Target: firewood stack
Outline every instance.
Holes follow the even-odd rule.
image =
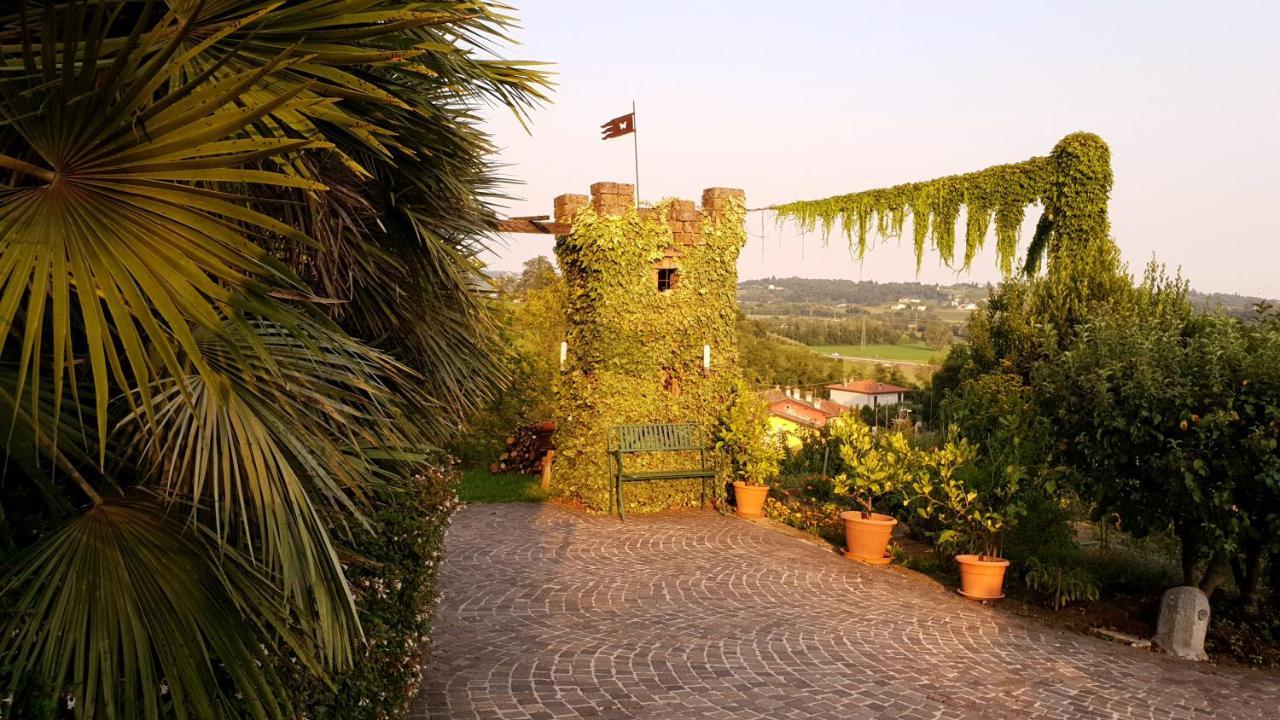
[[[506,449],[495,463],[491,464],[489,469],[491,473],[516,473],[528,475],[536,475],[544,472],[544,467],[551,462],[551,452],[554,448],[553,439],[556,428],[554,420],[545,422],[521,426],[505,439]]]

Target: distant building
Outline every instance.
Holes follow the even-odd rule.
[[[832,402],[847,408],[875,407],[902,403],[909,389],[872,380],[857,380],[827,385]]]
[[[899,302],[900,303],[892,304],[888,307],[893,310],[901,310],[906,309],[907,305],[903,303]]]
[[[975,310],[979,308],[978,303],[970,302],[963,305],[962,308],[966,310]]]
[[[833,418],[838,417],[848,409],[831,401],[818,397],[811,391],[804,393],[790,388],[782,389],[776,388],[761,393],[762,398],[769,404],[769,424],[772,432],[784,439],[789,448],[794,450],[803,444],[803,437],[806,430],[820,430]]]

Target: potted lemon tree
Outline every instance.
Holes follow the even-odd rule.
[[[962,438],[957,442],[949,441],[940,446],[916,448],[903,433],[871,428],[854,416],[848,415],[833,421],[832,434],[840,443],[840,454],[848,471],[836,477],[833,482],[836,491],[850,496],[861,508],[840,513],[846,536],[846,557],[869,564],[882,565],[891,562],[887,547],[898,519],[874,511],[877,503],[895,495],[904,509],[915,507],[919,514],[927,518],[941,513],[947,490],[955,487],[957,471],[968,464],[974,455],[974,448]]]
[[[940,546],[955,548],[961,583],[960,594],[979,601],[1003,598],[1003,581],[1010,562],[1002,556],[1002,540],[1006,532],[1025,514],[1031,493],[1053,496],[1056,487],[1045,465],[1051,434],[1033,402],[1029,388],[1015,375],[993,374],[967,381],[947,399],[945,407],[954,424],[947,428],[947,436],[959,439],[959,446],[973,451],[967,462],[959,463],[941,453],[925,461],[931,482],[919,486],[918,512],[938,519],[945,529],[935,538]]]
[[[897,520],[891,516],[874,511],[876,502],[899,491],[910,476],[915,454],[906,437],[902,433],[887,431],[876,432],[853,414],[831,420],[831,435],[839,444],[839,452],[847,470],[833,479],[834,491],[851,497],[861,509],[839,513],[846,535],[846,557],[871,565],[882,565],[891,562],[887,547]]]
[[[1010,476],[1000,491],[981,493],[971,487],[956,471],[961,465],[948,455],[953,445],[941,449],[924,460],[930,480],[916,485],[920,493],[916,499],[918,511],[922,516],[937,518],[945,528],[938,536],[936,542],[940,547],[953,547],[960,550],[955,556],[960,576],[959,594],[974,600],[993,600],[1003,598],[1003,580],[1010,562],[1001,555],[1001,538],[1009,520],[1022,513],[1023,507],[1016,499],[1018,480]]]
[[[778,475],[783,452],[780,442],[769,433],[767,405],[741,381],[736,387],[730,402],[723,415],[719,418],[713,431],[714,448],[723,454],[733,490],[734,503],[737,514],[749,518],[761,518],[769,489],[769,482]]]

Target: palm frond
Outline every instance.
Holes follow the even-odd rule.
[[[487,287],[476,257],[493,223],[498,181],[475,109],[481,103],[499,105],[522,117],[546,95],[547,75],[533,65],[489,57],[512,23],[504,6],[493,2],[378,0],[22,0],[0,14],[0,409],[1,459],[17,484],[0,486],[0,538],[26,550],[10,560],[0,592],[0,675],[21,676],[23,693],[72,693],[82,717],[284,717],[289,711],[261,650],[285,644],[316,675],[350,665],[361,631],[336,549],[348,527],[365,523],[378,486],[457,429],[462,411],[491,394],[500,373],[493,359]],[[21,532],[8,532],[9,506],[17,502]]]
[[[304,178],[323,178],[331,192],[307,193],[284,190],[268,211],[320,243],[316,249],[284,237],[272,248],[326,297],[347,301],[329,312],[355,334],[399,355],[425,375],[440,380],[430,389],[448,416],[419,413],[440,437],[457,430],[457,417],[490,398],[501,378],[490,347],[495,333],[486,298],[489,292],[475,259],[494,223],[497,179],[488,159],[493,149],[472,109],[477,102],[501,105],[521,117],[545,98],[550,79],[537,65],[485,57],[513,23],[502,4],[360,0],[340,3],[224,3],[206,7],[193,22],[204,34],[219,34],[219,39],[190,54],[184,72],[190,76],[222,63],[213,76],[255,66],[284,52],[298,61],[270,77],[273,84],[290,89],[306,84],[299,97],[341,98],[341,102],[297,112],[275,113],[255,124],[250,134],[263,137],[296,136],[322,138],[333,146],[325,160],[318,154],[294,157],[281,169]]]
[[[61,370],[83,355],[91,368],[99,437],[106,436],[106,409],[112,385],[143,388],[140,400],[149,407],[148,385],[160,366],[179,374],[186,362],[205,367],[192,329],[218,330],[229,314],[246,311],[271,314],[275,305],[261,300],[265,288],[301,288],[290,271],[253,241],[268,234],[308,242],[303,234],[248,206],[247,199],[230,188],[259,183],[317,191],[322,185],[285,174],[243,167],[266,156],[289,154],[316,144],[310,141],[250,140],[227,142],[263,116],[285,108],[314,106],[317,100],[296,100],[297,91],[247,105],[244,90],[291,61],[282,58],[260,68],[231,75],[201,88],[176,87],[166,94],[157,78],[171,74],[182,59],[175,41],[142,40],[120,53],[116,62],[139,67],[139,75],[105,82],[93,66],[64,62],[48,68],[51,53],[27,47],[21,59],[39,74],[0,82],[0,116],[5,124],[0,165],[14,171],[8,184],[0,185],[0,353],[13,335],[20,339],[18,395],[29,379],[38,387],[41,354],[47,347],[55,373],[55,395],[62,392]],[[57,57],[84,57],[90,43],[69,31]]]
[[[96,717],[160,717],[163,705],[170,705],[177,718],[214,718],[234,716],[233,706],[244,708],[255,718],[279,717],[283,712],[278,685],[250,623],[244,622],[237,601],[226,591],[226,582],[214,559],[158,506],[136,501],[120,501],[94,507],[27,551],[10,571],[3,592],[15,594],[17,610],[4,626],[0,642],[0,659],[45,681],[50,689],[74,696],[79,717],[91,720]]]
[[[134,437],[134,461],[153,469],[151,477],[167,499],[187,505],[192,524],[205,528],[217,546],[236,548],[266,576],[276,579],[292,615],[312,630],[320,658],[330,667],[348,666],[359,630],[351,595],[340,567],[326,514],[360,523],[367,486],[385,471],[365,454],[375,451],[411,459],[422,456],[426,444],[402,414],[402,400],[389,389],[390,382],[408,386],[414,374],[394,361],[335,332],[305,321],[287,327],[259,321],[232,324],[198,339],[209,370],[156,380],[153,384],[154,423],[135,410],[121,425]]]

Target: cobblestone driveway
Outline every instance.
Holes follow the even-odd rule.
[[[1280,718],[1280,682],[1275,675],[1192,664],[1086,637],[1060,633],[984,608],[906,577],[857,565],[813,545],[744,521],[707,512],[617,519],[585,517],[551,505],[478,505],[462,510],[448,536],[441,603],[416,718],[908,718]]]

